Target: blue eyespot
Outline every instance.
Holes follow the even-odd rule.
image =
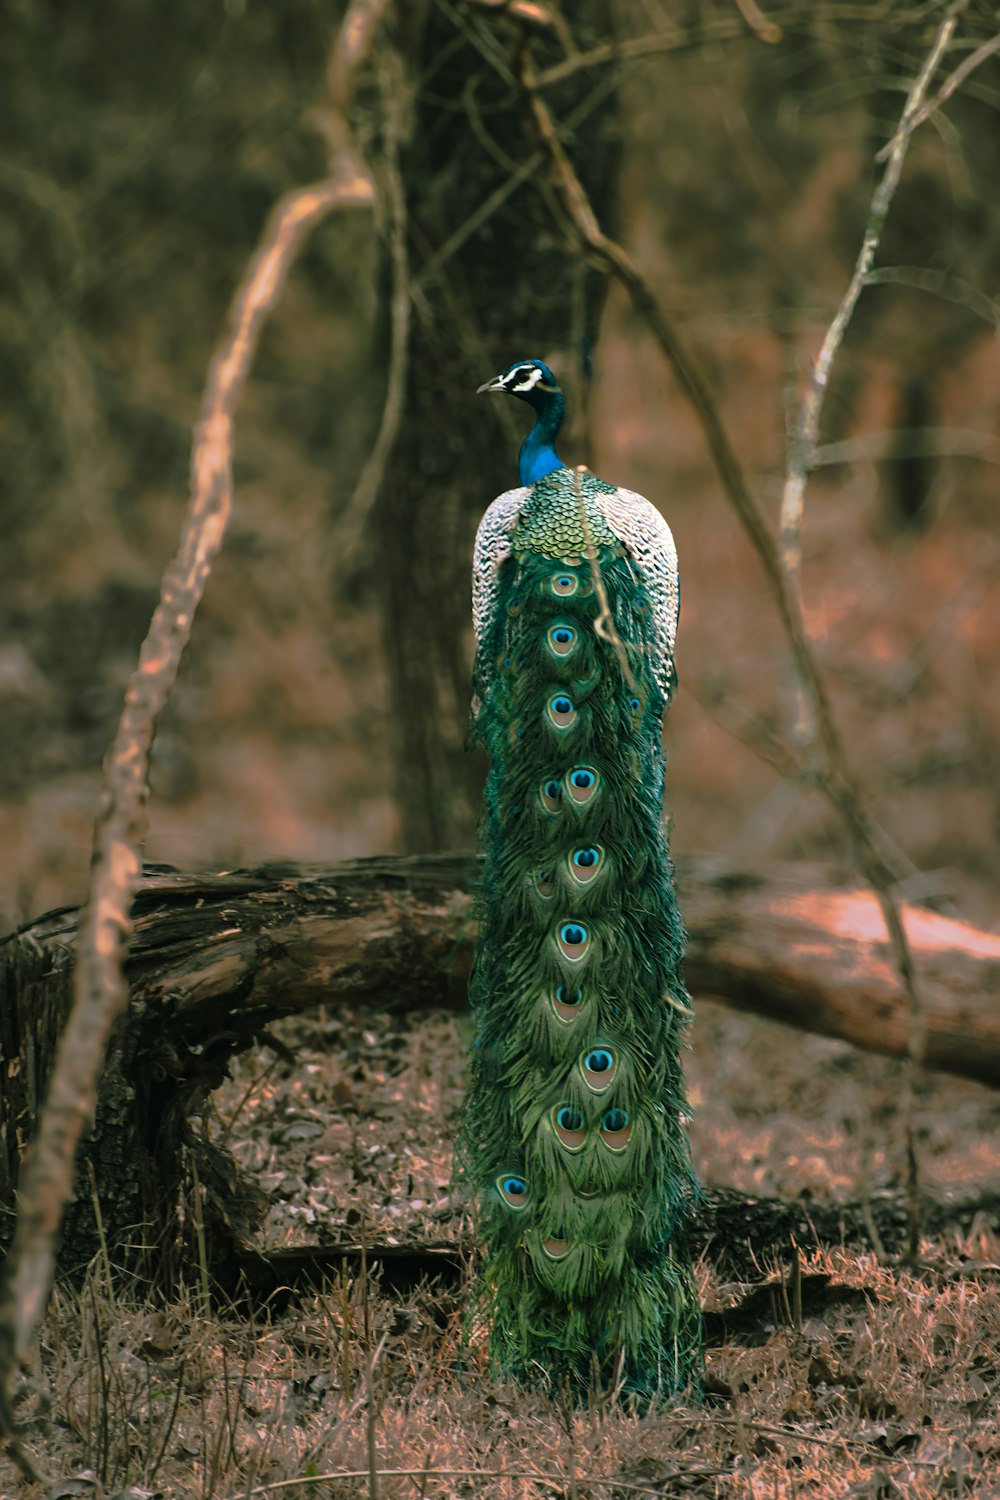
[[[596,845],[575,849],[569,857],[569,867],[571,876],[579,884],[585,884],[591,881],[599,874],[604,862],[604,851]]]
[[[571,1132],[577,1132],[585,1129],[586,1121],[582,1112],[573,1106],[563,1105],[556,1110],[555,1119],[556,1124],[563,1130]]]
[[[515,1174],[509,1173],[497,1178],[497,1187],[501,1196],[510,1208],[520,1211],[526,1206],[528,1199],[528,1191],[526,1181]]]
[[[555,656],[562,658],[568,656],[574,649],[577,639],[577,631],[570,626],[561,622],[549,628],[546,638],[549,648]]]
[[[603,1092],[610,1086],[618,1070],[618,1061],[615,1053],[607,1046],[595,1046],[580,1059],[580,1068],[583,1079],[589,1088],[595,1092]]]
[[[576,1154],[583,1150],[587,1141],[587,1121],[582,1111],[571,1105],[564,1104],[553,1109],[550,1117],[555,1133],[561,1144],[569,1153]]]
[[[557,813],[561,811],[562,795],[563,788],[561,782],[555,778],[551,778],[543,783],[540,789],[540,798],[543,806],[549,813]]]
[[[573,963],[580,962],[586,954],[590,941],[590,933],[583,923],[576,921],[568,921],[561,924],[557,931],[558,946],[564,958]]]
[[[579,585],[579,579],[575,574],[556,574],[550,581],[551,592],[558,597],[570,597],[578,591]]]
[[[581,987],[574,990],[568,990],[564,984],[559,984],[551,994],[550,1001],[556,1017],[563,1023],[571,1023],[577,1020],[583,1001],[583,992]]]
[[[616,1134],[625,1130],[629,1124],[629,1116],[627,1111],[616,1107],[607,1110],[602,1117],[601,1128],[608,1133]]]
[[[592,767],[584,766],[578,766],[569,771],[566,778],[566,785],[569,796],[573,803],[579,806],[586,804],[596,793],[600,779],[599,774]]]
[[[636,696],[632,696],[629,700],[630,709],[635,713],[639,712],[642,707],[642,701]]]
[[[562,730],[568,728],[575,718],[576,710],[573,701],[564,693],[557,693],[552,696],[547,705],[547,710],[550,720],[557,729]]]

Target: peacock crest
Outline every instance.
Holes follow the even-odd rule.
[[[680,971],[684,941],[664,827],[661,723],[674,683],[673,650],[678,594],[676,559],[669,529],[648,501],[562,464],[555,449],[564,400],[553,372],[539,360],[521,360],[479,389],[510,394],[533,406],[536,421],[518,456],[522,485],[493,502],[479,528],[474,569],[475,667],[474,732],[491,754],[482,827],[486,858],[480,901],[480,935],[471,987],[477,1034],[460,1158],[477,1195],[486,1256],[477,1302],[489,1322],[491,1361],[501,1375],[585,1391],[595,1384],[652,1397],[683,1390],[697,1377],[701,1318],[682,1231],[696,1191],[685,1135],[686,1104],[679,1056],[690,1008]]]

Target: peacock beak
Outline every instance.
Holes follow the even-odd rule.
[[[479,394],[493,392],[499,392],[506,393],[507,389],[503,383],[503,376],[497,376],[478,387],[476,393]]]

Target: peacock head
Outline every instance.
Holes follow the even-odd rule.
[[[515,362],[505,371],[479,387],[477,393],[505,393],[516,397],[526,402],[539,412],[555,407],[562,408],[563,396],[555,375],[545,363],[536,359],[524,359]]]

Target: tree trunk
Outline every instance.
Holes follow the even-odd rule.
[[[191,1234],[190,1190],[196,1180],[204,1200],[204,1229],[213,1261],[231,1259],[232,1246],[248,1243],[263,1201],[252,1183],[241,1182],[229,1157],[206,1141],[190,1124],[209,1093],[223,1081],[232,1057],[252,1046],[280,1017],[336,1000],[402,1011],[463,1006],[474,933],[472,897],[479,861],[469,856],[357,860],[321,870],[274,866],[222,875],[188,875],[151,866],[139,891],[129,962],[130,1014],[114,1038],[100,1091],[101,1105],[64,1232],[63,1266],[87,1260],[97,1247],[89,1174],[92,1169],[106,1234],[113,1245],[134,1238],[134,1225],[150,1226],[158,1265],[184,1254]],[[807,866],[763,877],[721,870],[704,861],[681,866],[677,880],[690,931],[686,972],[693,995],[712,995],[744,1008],[899,1057],[907,1052],[908,1018],[875,900],[868,892],[835,889]],[[12,1206],[23,1152],[39,1115],[56,1040],[71,999],[76,910],[66,909],[45,916],[0,944],[0,1204]],[[926,1002],[927,1064],[996,1085],[1000,1076],[1000,938],[910,906],[903,910]],[[10,1236],[12,1215],[0,1219],[0,1244]]]
[[[554,356],[578,412],[585,402],[581,382],[596,335],[605,278],[589,270],[575,242],[555,221],[540,165],[518,182],[514,170],[537,154],[527,103],[511,74],[523,29],[497,16],[433,4],[401,8],[397,40],[413,81],[414,107],[398,165],[405,203],[412,318],[402,419],[374,505],[371,541],[389,675],[389,711],[404,846],[415,853],[470,845],[484,768],[465,752],[471,655],[470,570],[474,529],[493,496],[515,484],[520,424],[504,403],[475,397],[476,387],[520,356]],[[614,224],[612,199],[617,169],[617,115],[607,73],[582,68],[546,94],[560,118],[574,120],[574,156],[603,221]],[[581,0],[571,18],[579,46],[611,35],[607,0]],[[560,48],[543,29],[532,40],[539,64],[562,59]],[[569,433],[566,461],[584,459]]]

